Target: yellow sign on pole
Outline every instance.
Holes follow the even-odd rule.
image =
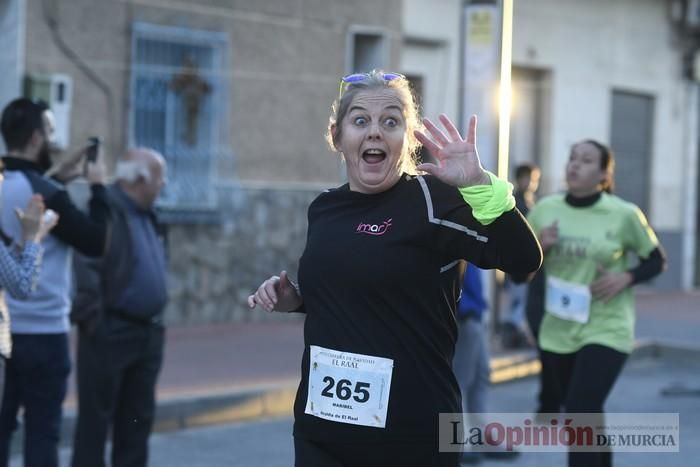
[[[474,11],[469,14],[468,19],[469,23],[467,28],[468,32],[468,39],[470,46],[486,46],[491,47],[493,43],[494,38],[493,21],[492,12],[488,10],[483,10],[479,11]]]

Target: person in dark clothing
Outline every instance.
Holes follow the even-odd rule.
[[[464,275],[462,291],[458,305],[457,314],[458,336],[455,349],[453,368],[461,389],[463,401],[463,411],[471,418],[469,426],[483,426],[484,420],[476,415],[487,413],[487,394],[490,383],[490,359],[487,341],[487,337],[483,319],[488,307],[484,294],[482,279],[482,271],[473,265],[467,265]],[[482,452],[465,450],[460,460],[461,464],[471,464],[480,463],[484,457],[501,460],[514,459],[520,454],[516,451],[488,451]]]
[[[108,209],[104,185],[104,167],[100,159],[86,163],[85,174],[92,191],[89,213],[85,214],[74,205],[61,181],[43,176],[50,166],[49,143],[52,132],[52,117],[46,107],[26,98],[19,98],[9,103],[3,111],[0,127],[8,152],[4,158],[5,172],[2,201],[2,228],[15,242],[21,238],[21,228],[13,211],[17,207],[24,207],[34,194],[42,195],[46,207],[59,215],[57,224],[42,242],[44,249],[43,263],[35,292],[25,299],[6,298],[11,318],[13,353],[6,369],[6,383],[0,416],[0,467],[7,466],[11,436],[17,426],[17,415],[21,405],[24,409],[24,458],[26,467],[58,467],[58,450],[63,400],[65,396],[70,365],[68,342],[71,278],[71,257],[73,249],[90,256],[102,256],[106,242]]]
[[[509,274],[506,278],[505,288],[508,293],[508,306],[501,320],[500,330],[503,347],[507,349],[529,347],[531,346],[527,327],[526,306],[528,298],[528,284],[517,282]],[[523,216],[527,216],[528,212],[535,202],[535,193],[539,186],[540,170],[535,164],[525,163],[517,166],[515,170],[515,185],[514,196],[517,208]]]
[[[490,381],[490,364],[485,326],[482,320],[488,307],[484,294],[481,276],[482,271],[472,265],[467,265],[464,274],[463,284],[456,315],[458,330],[458,336],[455,346],[455,354],[453,362],[453,370],[460,386],[462,399],[462,410],[469,417],[487,412],[487,392]],[[460,459],[460,464],[472,464],[481,463],[484,453],[465,450]],[[481,420],[469,420],[469,426],[473,426],[481,422]]]
[[[536,193],[538,189],[541,175],[539,167],[530,163],[525,163],[517,166],[515,170],[515,188],[513,193],[515,200],[517,209],[526,217],[529,211],[534,205],[536,201]]]
[[[73,447],[72,467],[104,467],[107,436],[110,428],[112,432],[111,466],[116,467],[146,467],[148,459],[148,441],[154,420],[156,383],[162,362],[164,341],[163,312],[167,302],[167,274],[165,244],[152,207],[165,181],[166,169],[164,159],[152,150],[134,148],[117,165],[117,183],[108,190],[111,209],[111,236],[104,258],[95,260],[76,257],[76,292],[72,315],[79,327],[77,367],[78,395],[78,414]]]
[[[482,169],[475,145],[476,115],[470,119],[465,141],[446,115],[439,116],[445,131],[426,118],[427,134],[419,130],[419,119],[408,81],[402,75],[375,71],[343,77],[340,96],[329,123],[329,142],[345,159],[349,183],[323,193],[309,206],[307,243],[299,264],[299,283],[292,282],[285,271],[264,281],[248,299],[250,308],[259,306],[268,311],[296,311],[306,313],[301,382],[296,397],[294,430],[296,466],[458,466],[459,454],[438,452],[438,413],[461,411],[460,390],[452,368],[457,330],[455,315],[465,260],[478,266],[528,274],[540,266],[541,251],[533,232],[515,207],[511,185]],[[412,157],[422,142],[438,163],[416,165]]]
[[[453,368],[461,389],[463,401],[463,408],[465,413],[487,413],[486,395],[490,381],[489,355],[486,340],[483,318],[488,306],[484,296],[483,286],[481,278],[482,270],[472,265],[467,265],[464,274],[463,285],[456,316],[458,328],[458,338],[456,344]]]

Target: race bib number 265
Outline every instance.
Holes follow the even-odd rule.
[[[394,360],[381,357],[339,351],[311,345],[310,350],[309,387],[305,413],[335,422],[384,428],[386,423],[386,419]]]

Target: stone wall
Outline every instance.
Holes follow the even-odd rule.
[[[172,324],[188,324],[275,319],[301,319],[300,314],[269,314],[259,309],[252,311],[246,305],[246,298],[264,279],[285,269],[295,278],[299,259],[305,244],[308,206],[322,189],[313,187],[282,189],[272,189],[261,187],[228,186],[218,189],[220,211],[209,222],[196,224],[173,223],[169,224],[170,286],[170,304],[166,314],[168,322]]]

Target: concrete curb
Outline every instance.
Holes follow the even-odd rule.
[[[261,418],[291,416],[297,385],[284,385],[286,386],[260,388],[239,393],[214,395],[165,401],[158,404],[157,415],[154,431],[159,432],[165,432],[225,423],[239,422]]]

